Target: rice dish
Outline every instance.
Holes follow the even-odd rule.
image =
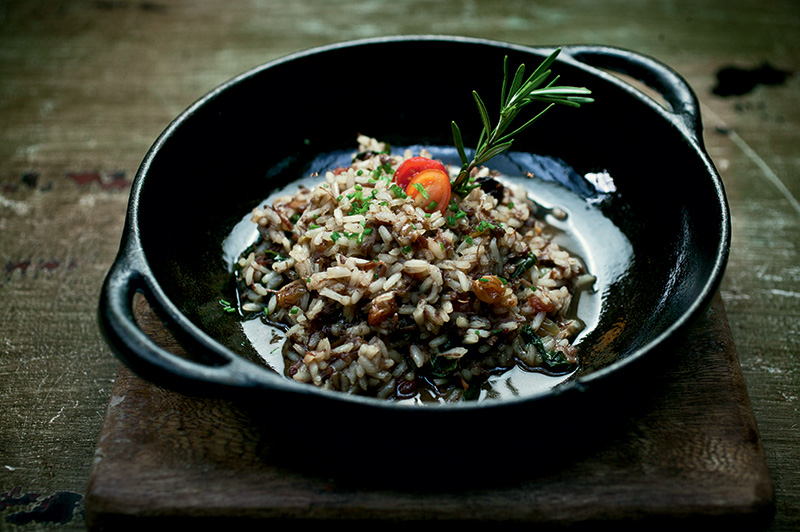
[[[252,217],[260,237],[235,263],[241,310],[249,317],[283,327],[286,339],[283,349],[286,377],[317,387],[396,400],[414,397],[442,401],[478,399],[489,377],[516,367],[552,374],[575,371],[579,356],[573,340],[582,327],[572,304],[576,294],[594,281],[581,261],[555,243],[524,188],[504,184],[488,168],[480,167],[470,178],[477,186],[462,198],[454,193],[448,205],[432,211],[423,209],[392,180],[399,164],[413,156],[431,157],[428,152],[393,154],[386,143],[361,135],[350,167],[330,169],[314,188],[301,188],[253,210]]]

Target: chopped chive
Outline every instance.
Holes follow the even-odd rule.
[[[228,313],[232,313],[236,310],[227,300],[221,299],[220,298],[219,302],[223,307],[224,312]]]
[[[431,201],[429,205],[427,206],[426,210],[431,210],[431,211],[435,210],[438,205],[439,204],[435,201]]]
[[[466,212],[464,211],[460,211],[453,217],[457,220],[465,217],[466,216]]]
[[[425,213],[424,217],[426,218],[430,218],[432,215],[432,213]]]
[[[514,205],[514,204],[513,200],[512,202],[509,202],[508,207],[509,209],[513,209]]]
[[[429,194],[421,183],[414,183],[414,186],[416,190],[420,193],[425,200],[430,199],[430,195]]]
[[[465,237],[465,241],[468,245],[472,245],[473,243],[473,239],[469,236],[468,235]]]
[[[455,225],[456,223],[456,219],[455,217],[451,215],[452,216],[448,216],[446,220],[448,225]]]
[[[507,286],[508,282],[505,278],[501,277],[498,277],[505,286],[506,284]]]
[[[406,193],[405,193],[401,187],[396,184],[394,184],[390,186],[390,190],[396,198],[400,198],[403,199],[407,197]]]
[[[310,224],[308,227],[309,230],[312,230],[320,228],[321,226],[317,224]]]
[[[343,200],[343,195],[339,195],[336,199],[337,202],[341,202],[342,198]]]
[[[341,236],[337,231],[333,231],[333,233],[331,234],[331,238],[335,243],[340,237],[341,239]]]
[[[403,253],[407,253],[411,251],[411,246],[409,245],[407,245],[403,247],[402,250]]]
[[[364,235],[369,235],[372,233],[373,229],[372,227],[368,227],[364,229],[363,232]]]
[[[486,277],[482,277],[478,279],[481,282],[489,282],[489,279],[485,278]]]
[[[363,175],[363,169],[359,169],[358,171],[357,169],[356,175],[359,176]]]
[[[293,307],[290,311],[290,314],[294,315],[298,313],[299,309],[297,307]]]

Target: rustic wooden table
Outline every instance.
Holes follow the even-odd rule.
[[[774,485],[775,515],[770,531],[800,529],[800,274],[800,97],[800,5],[795,0],[657,1],[406,1],[313,1],[226,2],[175,0],[6,0],[0,3],[0,270],[0,530],[6,530],[85,529],[84,502],[89,471],[119,365],[99,334],[95,316],[100,284],[118,248],[131,179],[148,147],[173,117],[211,88],[253,66],[294,51],[352,38],[411,33],[459,34],[536,45],[591,43],[629,48],[655,57],[674,67],[688,80],[700,98],[707,147],[724,179],[732,212],[733,248],[721,292]],[[719,85],[718,74],[729,73]]]

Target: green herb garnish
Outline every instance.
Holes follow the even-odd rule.
[[[532,267],[536,265],[538,261],[535,255],[530,253],[525,256],[521,258],[511,276],[513,278],[517,278],[524,274],[528,270]]]
[[[445,378],[453,374],[458,368],[458,359],[452,358],[453,359],[440,355],[434,355],[431,359],[431,374],[435,377]]]
[[[467,195],[472,189],[481,185],[468,182],[471,171],[487,162],[495,156],[508,150],[513,142],[513,137],[530,126],[540,118],[554,105],[559,104],[574,107],[594,101],[590,96],[591,91],[586,88],[563,86],[555,86],[558,76],[549,81],[551,73],[550,68],[561,50],[558,48],[540,64],[526,80],[524,63],[519,66],[509,84],[508,56],[503,59],[503,80],[498,123],[492,127],[486,106],[475,90],[473,94],[483,125],[472,161],[467,157],[460,130],[454,120],[451,125],[454,142],[463,166],[451,185],[453,191],[462,196]],[[506,134],[507,129],[522,110],[534,101],[548,104],[545,108],[518,128]]]
[[[223,311],[227,313],[232,313],[236,311],[236,308],[232,306],[230,302],[226,300],[220,298],[219,303],[223,308]]]
[[[401,199],[405,199],[407,196],[403,189],[399,185],[395,184],[392,184],[389,189],[392,194],[397,198]]]
[[[424,199],[430,199],[430,195],[429,194],[425,188],[421,183],[414,183],[413,185],[415,188],[420,194]]]
[[[264,253],[272,258],[274,262],[282,262],[288,260],[289,257],[286,256],[278,252],[271,250],[265,250]]]
[[[547,351],[544,347],[542,340],[537,333],[533,330],[531,326],[526,324],[521,331],[521,338],[528,343],[532,343],[541,356],[545,364],[554,371],[568,371],[575,365],[570,362],[562,352],[554,350]]]

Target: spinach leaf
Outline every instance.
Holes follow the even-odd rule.
[[[529,344],[533,344],[543,359],[545,365],[554,371],[568,371],[573,365],[566,357],[564,353],[554,350],[547,351],[544,347],[541,337],[527,324],[521,329],[521,336],[524,341]]]

